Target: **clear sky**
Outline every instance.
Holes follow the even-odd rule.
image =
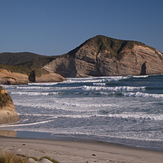
[[[57,55],[66,53],[78,46],[86,40],[97,35],[104,35],[110,37],[119,39],[140,41],[159,50],[159,51],[163,52],[163,0],[0,0],[0,52],[31,52],[44,55]]]

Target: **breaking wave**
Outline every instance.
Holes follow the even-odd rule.
[[[133,93],[135,92],[132,92],[128,93],[121,93],[125,96],[129,96],[140,97],[150,97],[159,98],[163,98],[163,94],[152,94],[140,92],[137,92]]]
[[[138,87],[124,86],[109,87],[102,87],[88,86],[83,86],[82,89],[85,90],[89,90],[87,91],[92,90],[102,90],[117,91],[126,91],[141,90],[145,90],[145,87]]]
[[[52,95],[56,95],[60,93],[58,92],[11,92],[11,95],[22,95],[35,96],[43,95],[45,96]]]

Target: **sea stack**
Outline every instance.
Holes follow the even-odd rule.
[[[11,123],[13,123],[19,121],[20,119],[16,111],[15,107],[11,98],[7,91],[1,86],[0,87],[0,124]]]

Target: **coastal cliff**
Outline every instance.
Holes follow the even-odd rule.
[[[77,77],[96,76],[100,76],[131,75],[135,75],[158,74],[163,74],[163,54],[156,49],[148,46],[140,42],[135,41],[131,41],[121,40],[111,38],[104,36],[99,35],[86,41],[78,47],[68,53],[57,58],[48,64],[44,66],[44,69],[50,72],[54,72],[59,74],[65,77]]]
[[[163,54],[156,49],[152,47],[146,45],[140,42],[135,41],[121,40],[108,37],[100,35],[94,37],[87,40],[79,46],[74,49],[66,54],[55,56],[42,56],[37,54],[25,52],[23,53],[0,53],[0,84],[26,84],[30,82],[60,82],[65,81],[67,77],[77,77],[100,76],[115,76],[142,75],[163,74]]]
[[[20,119],[15,109],[15,107],[12,100],[10,96],[5,89],[4,90],[2,86],[0,86],[0,124],[11,123],[13,123],[19,121]]]

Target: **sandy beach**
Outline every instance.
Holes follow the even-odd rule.
[[[162,163],[163,159],[163,152],[153,151],[134,148],[131,148],[124,146],[109,143],[93,141],[86,141],[88,140],[78,141],[50,140],[34,139],[30,139],[12,138],[0,136],[0,151],[10,151],[16,153],[16,154],[20,154],[28,156],[33,156],[38,158],[44,156],[49,156],[54,159],[55,159],[61,163],[96,163],[94,162],[103,163]]]

